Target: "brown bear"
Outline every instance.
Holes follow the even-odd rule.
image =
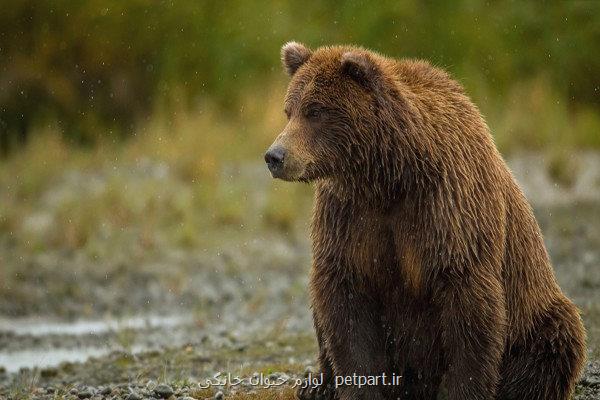
[[[557,285],[544,243],[532,210],[496,148],[484,119],[461,87],[447,73],[423,61],[391,59],[365,49],[346,46],[322,47],[314,51],[293,41],[282,48],[282,61],[291,78],[285,102],[288,124],[264,156],[273,177],[291,181],[314,182],[316,194],[311,229],[313,260],[310,276],[310,294],[324,384],[305,387],[297,391],[300,399],[435,399],[443,385],[450,400],[523,399],[569,399],[585,359],[585,333],[578,310]]]

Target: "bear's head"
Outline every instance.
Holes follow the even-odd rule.
[[[315,52],[300,43],[290,42],[283,46],[281,53],[282,62],[291,79],[286,96],[284,109],[288,119],[287,125],[265,154],[265,160],[273,177],[289,181],[300,181],[307,182],[324,179],[337,180],[341,182],[359,179],[380,179],[383,170],[388,175],[394,167],[384,168],[385,163],[392,158],[396,148],[390,130],[396,129],[394,111],[398,101],[390,101],[398,95],[394,92],[393,71],[393,63],[381,56],[360,48],[339,46],[318,48]]]

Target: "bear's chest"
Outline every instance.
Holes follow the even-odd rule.
[[[317,259],[328,260],[335,260],[345,271],[365,277],[380,279],[394,272],[397,261],[393,236],[388,219],[383,215],[369,211],[343,207],[336,208],[329,207],[316,210],[312,236],[314,253]]]
[[[316,268],[329,270],[333,267],[339,273],[357,277],[364,282],[371,282],[370,286],[382,291],[401,291],[404,296],[411,294],[420,295],[425,280],[422,255],[418,245],[411,234],[411,229],[401,222],[409,220],[401,215],[392,215],[354,208],[330,201],[316,204],[312,227],[313,254]]]
[[[393,237],[386,220],[382,216],[364,215],[360,215],[350,219],[347,226],[346,239],[342,247],[347,264],[360,273],[367,276],[375,274],[378,276],[392,272],[392,268],[395,263],[396,259]]]

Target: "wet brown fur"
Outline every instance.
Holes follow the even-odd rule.
[[[423,61],[391,59],[357,47],[323,47],[314,52],[295,42],[282,48],[283,63],[292,78],[284,105],[290,121],[273,145],[286,148],[285,165],[278,178],[315,182],[316,196],[312,223],[313,263],[310,275],[310,290],[321,367],[329,383],[338,375],[403,374],[402,386],[311,388],[299,391],[300,399],[316,399],[319,391],[326,398],[353,399],[435,399],[443,380],[450,400],[521,399],[567,399],[572,392],[585,358],[585,334],[577,308],[561,291],[556,282],[540,230],[529,205],[496,148],[482,116],[458,84],[443,71]]]

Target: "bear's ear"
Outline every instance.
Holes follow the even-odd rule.
[[[367,88],[374,89],[379,76],[379,72],[376,65],[369,55],[363,52],[351,51],[343,54],[341,58],[342,71],[359,84]]]
[[[294,75],[298,68],[304,64],[308,60],[312,54],[311,50],[302,44],[293,41],[287,43],[282,47],[281,52],[281,57],[283,65],[290,76]]]

